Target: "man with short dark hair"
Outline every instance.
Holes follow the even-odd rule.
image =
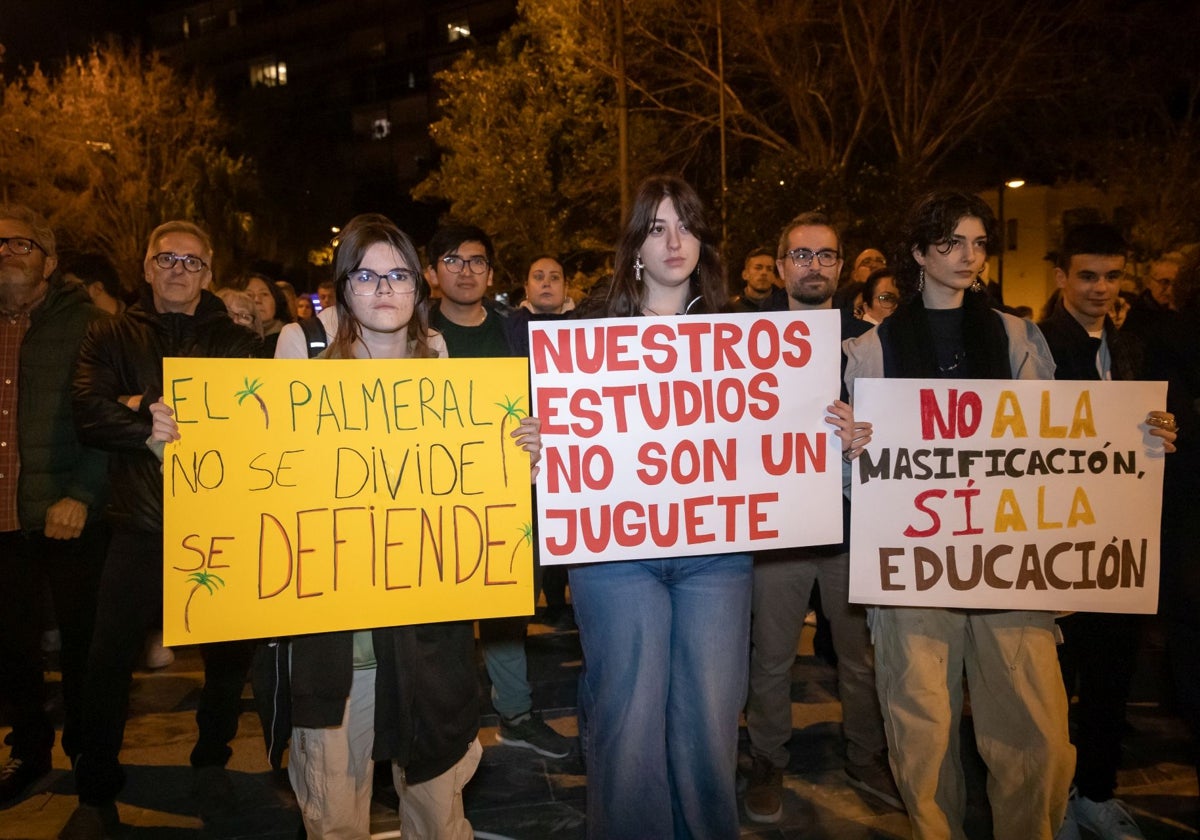
[[[744,282],[743,291],[731,300],[730,305],[734,311],[760,312],[767,311],[780,311],[786,307],[787,294],[776,282],[774,251],[765,247],[760,247],[751,251],[745,259],[741,277]]]
[[[66,281],[57,269],[56,238],[45,220],[25,206],[0,206],[0,694],[11,723],[9,759],[0,765],[0,807],[23,797],[50,771],[55,729],[45,710],[43,660],[41,648],[43,594],[48,584],[61,636],[60,662],[64,712],[62,749],[73,761],[78,753],[83,706],[82,688],[95,611],[97,589],[109,533],[100,515],[107,491],[106,455],[79,443],[72,420],[70,398],[71,371],[80,344],[90,324],[104,317],[80,286]]]
[[[487,298],[487,289],[492,285],[495,254],[490,236],[475,225],[455,225],[439,227],[427,246],[426,278],[432,287],[442,291],[431,316],[431,325],[443,334],[450,358],[491,358],[516,356],[505,314]],[[563,758],[572,750],[570,742],[533,713],[525,646],[528,617],[514,617],[479,620],[480,646],[492,686],[492,703],[500,717],[498,739],[503,743],[532,750],[546,757]]]
[[[1075,792],[1068,807],[1075,821],[1104,840],[1133,840],[1144,837],[1124,804],[1114,798],[1125,719],[1125,710],[1135,669],[1143,622],[1139,615],[1078,612],[1057,620],[1064,639],[1058,650],[1068,696],[1077,694],[1075,744],[1076,749]],[[1142,348],[1136,337],[1116,328],[1109,315],[1124,275],[1128,246],[1120,231],[1108,224],[1087,223],[1068,230],[1058,254],[1055,277],[1061,296],[1052,313],[1039,325],[1056,363],[1056,380],[1129,380],[1142,378]]]
[[[207,233],[192,222],[166,222],[152,232],[143,265],[146,284],[140,299],[121,318],[97,323],[89,331],[81,347],[73,387],[74,415],[81,440],[108,452],[112,491],[108,514],[114,530],[101,579],[94,635],[85,688],[87,710],[80,753],[74,767],[80,804],[59,836],[66,839],[103,837],[119,825],[115,800],[125,781],[119,760],[133,671],[147,633],[161,617],[163,586],[163,522],[162,447],[152,445],[150,405],[163,397],[162,364],[164,357],[250,358],[259,354],[261,341],[253,332],[231,321],[221,300],[206,290],[212,279],[213,248]],[[209,821],[233,808],[234,791],[224,767],[232,752],[228,745],[236,733],[241,693],[254,647],[253,641],[201,645],[206,677],[197,706],[198,739],[191,755],[194,789],[202,817]]]
[[[782,772],[791,757],[786,745],[792,734],[791,695],[791,669],[813,586],[819,584],[822,608],[830,620],[834,648],[838,658],[838,681],[845,740],[845,771],[851,784],[895,808],[903,808],[888,766],[886,740],[875,684],[873,656],[864,608],[848,602],[849,574],[848,537],[850,503],[844,498],[844,537],[838,544],[767,551],[755,555],[749,687],[746,715],[753,765],[743,804],[750,820],[770,824],[782,819]],[[789,311],[830,310],[843,263],[838,232],[824,214],[812,212],[798,215],[784,228],[778,244],[776,265],[784,283]],[[870,326],[841,309],[842,339],[863,334]]]

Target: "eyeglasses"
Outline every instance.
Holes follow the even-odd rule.
[[[834,250],[826,249],[815,252],[805,248],[796,248],[786,253],[796,267],[804,267],[812,264],[814,260],[822,267],[831,267],[836,265],[840,258],[840,253]]]
[[[483,274],[488,270],[490,263],[486,257],[480,255],[464,258],[457,255],[451,255],[442,257],[441,261],[449,272],[456,274],[462,273],[468,267],[471,274]]]
[[[894,308],[898,305],[899,301],[898,295],[888,292],[875,295],[875,299],[882,307],[890,309]]]
[[[15,255],[29,255],[35,247],[46,254],[46,249],[33,239],[24,237],[0,237],[0,248],[7,246],[10,252]]]
[[[382,275],[368,269],[357,269],[346,274],[346,277],[351,294],[362,296],[378,294],[385,278],[389,289],[394,295],[410,295],[416,292],[416,275],[413,271],[406,269],[394,269]]]
[[[254,320],[254,312],[238,312],[230,310],[228,312],[229,316],[233,322],[249,326],[253,324]]]
[[[182,263],[184,269],[189,273],[197,273],[208,267],[206,262],[200,258],[190,254],[180,255],[168,252],[161,252],[151,257],[157,267],[164,270],[172,270],[177,263]]]

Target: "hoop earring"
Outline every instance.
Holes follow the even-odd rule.
[[[636,255],[634,264],[635,280],[640,284],[642,280],[642,272],[644,265],[639,254]]]
[[[925,273],[923,267],[919,269],[919,275],[917,287],[917,292],[919,293],[923,292],[925,285]]]

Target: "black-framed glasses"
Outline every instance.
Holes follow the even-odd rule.
[[[381,275],[369,269],[357,269],[347,273],[346,277],[347,283],[352,294],[362,296],[377,294],[385,280],[390,291],[397,295],[408,295],[416,293],[416,273],[407,269],[394,269]]]
[[[890,309],[895,308],[899,302],[899,298],[897,294],[889,292],[885,292],[875,296],[875,299],[881,307]]]
[[[476,274],[483,274],[488,270],[490,263],[486,256],[478,255],[466,258],[456,255],[448,255],[440,259],[443,264],[450,273],[458,274],[469,268],[469,273]]]
[[[0,237],[0,248],[7,246],[11,254],[24,256],[29,254],[36,248],[46,254],[48,253],[44,247],[35,240],[27,237]]]
[[[204,260],[196,256],[188,254],[181,255],[169,252],[156,253],[151,258],[157,267],[163,270],[172,270],[177,263],[181,263],[185,271],[192,273],[197,273],[208,267]]]
[[[805,248],[797,248],[786,252],[796,267],[810,266],[815,260],[820,266],[829,267],[836,265],[840,258],[840,252],[830,249],[823,249],[815,252]]]

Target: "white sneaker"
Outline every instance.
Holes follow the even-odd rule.
[[[1100,803],[1078,795],[1070,801],[1071,813],[1078,825],[1093,833],[1101,840],[1145,840],[1144,835],[1122,801],[1114,798]]]

